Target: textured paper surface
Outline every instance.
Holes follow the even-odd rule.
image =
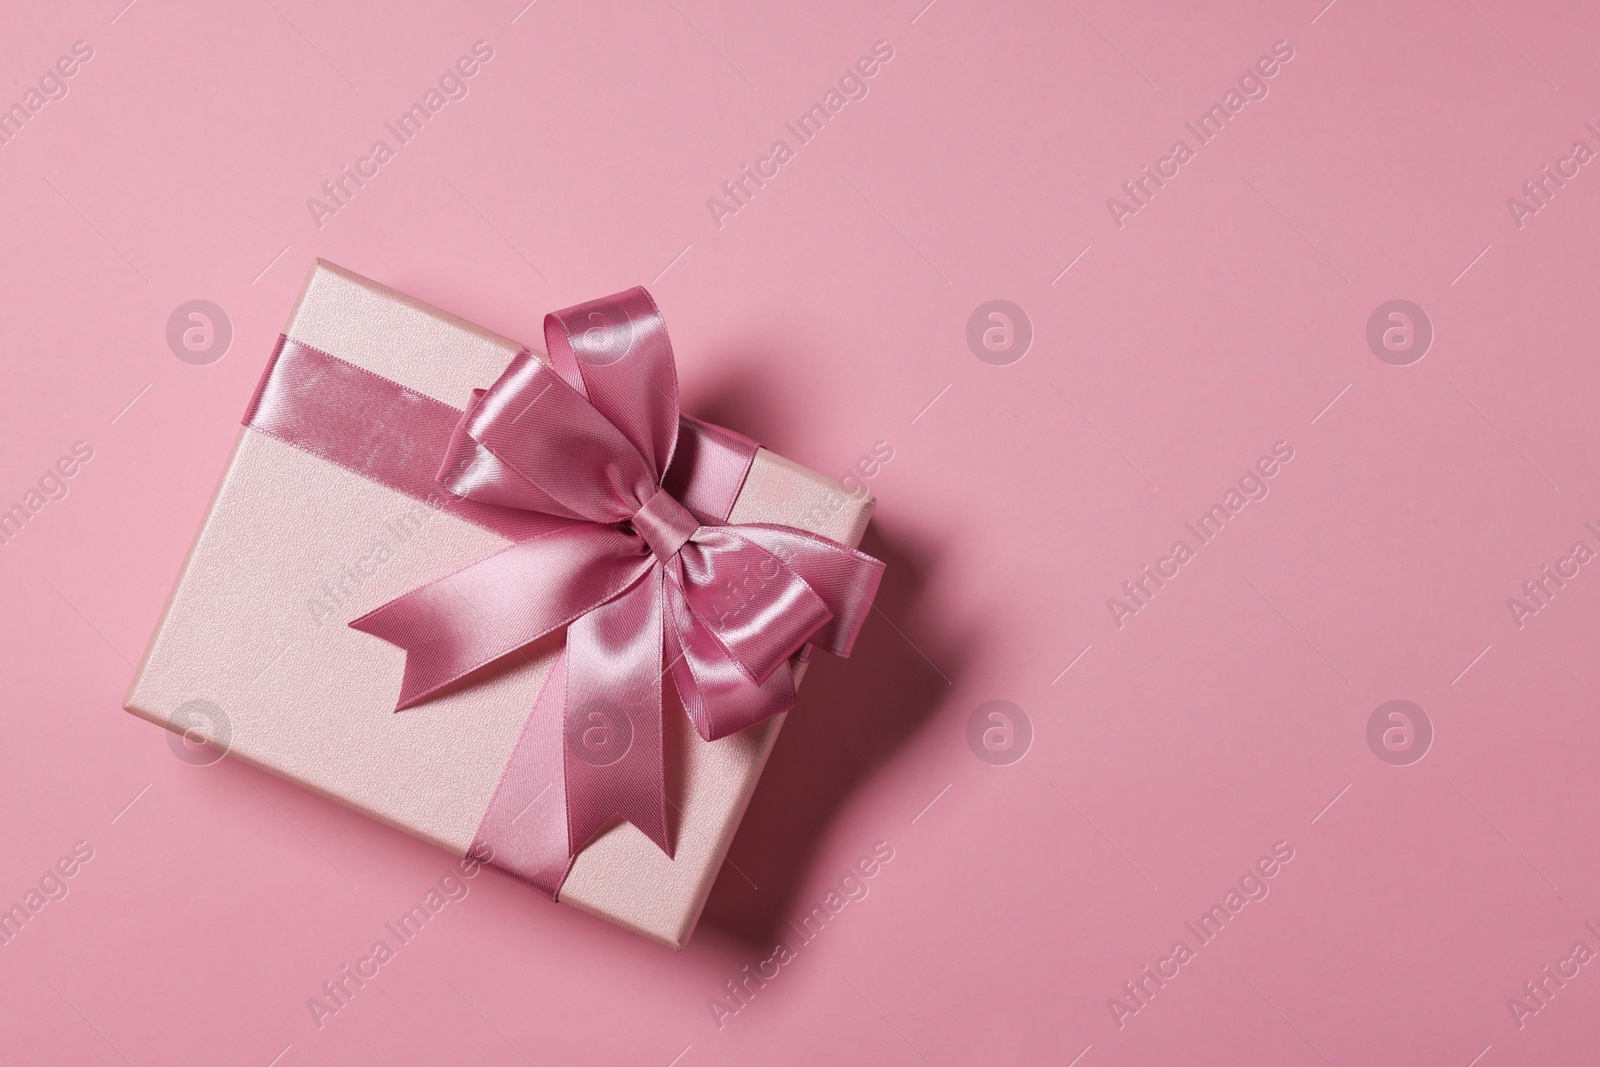
[[[246,428],[241,437],[126,704],[128,710],[164,726],[185,702],[204,698],[224,710],[232,729],[231,754],[460,855],[467,850],[520,729],[544,680],[558,640],[546,639],[464,687],[400,714],[393,710],[405,653],[345,625],[351,618],[502,548],[504,539]],[[676,857],[670,860],[630,824],[616,824],[581,853],[561,894],[562,901],[679,948],[689,936],[781,724],[781,717],[716,743],[703,742],[678,707],[668,704],[668,815],[676,829]],[[289,336],[460,408],[475,387],[487,387],[522,346],[319,260],[285,331]],[[762,449],[730,516],[734,522],[776,522],[802,527],[854,546],[871,512],[871,498],[853,498],[838,484]]]

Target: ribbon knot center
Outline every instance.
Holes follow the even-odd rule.
[[[634,529],[662,562],[669,562],[700,527],[700,523],[691,512],[664,490],[659,489],[632,517],[631,522]]]

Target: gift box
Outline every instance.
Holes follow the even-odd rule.
[[[239,439],[124,705],[128,711],[179,733],[202,736],[231,755],[461,856],[484,848],[479,833],[494,806],[503,829],[514,834],[540,820],[552,783],[509,779],[506,771],[562,654],[562,634],[550,634],[397,712],[408,651],[350,625],[385,605],[506,549],[516,537],[465,518],[448,491],[402,492],[353,463],[333,460],[282,434],[258,414],[277,387],[264,380]],[[662,714],[661,740],[670,855],[631,822],[614,820],[579,850],[555,893],[556,899],[678,949],[690,936],[783,722],[781,713],[716,740],[705,740],[670,690]],[[279,347],[317,354],[338,372],[356,368],[406,391],[417,403],[467,411],[528,348],[329,263],[315,262]],[[726,522],[793,527],[854,549],[865,531],[874,500],[761,448],[750,459]],[[380,441],[369,449],[375,464],[389,463],[431,482],[442,456],[394,456]],[[809,645],[791,659],[797,683]],[[350,421],[368,417],[362,410],[332,413]]]

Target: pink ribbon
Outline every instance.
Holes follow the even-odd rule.
[[[700,737],[714,741],[793,707],[793,662],[815,645],[847,657],[874,598],[884,567],[878,560],[820,536],[778,524],[726,524],[758,445],[734,432],[679,415],[674,359],[662,317],[646,290],[637,288],[546,316],[547,364],[524,349],[489,390],[476,390],[464,414],[319,351],[283,338],[245,419],[246,424],[408,495],[429,500],[513,540],[508,548],[380,606],[349,625],[407,650],[397,712],[564,627],[566,642],[510,756],[473,845],[492,849],[493,863],[555,897],[577,852],[617,817],[630,821],[670,856],[662,747],[663,679],[668,673]],[[438,464],[437,484],[422,473]]]

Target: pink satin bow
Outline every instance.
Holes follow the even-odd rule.
[[[349,625],[407,650],[397,710],[406,709],[551,632],[566,627],[566,647],[538,702],[558,701],[566,831],[562,875],[573,856],[615,817],[627,819],[670,855],[662,754],[663,676],[668,672],[699,735],[713,741],[789,709],[795,700],[792,659],[810,644],[847,656],[875,596],[884,565],[871,557],[812,533],[774,524],[727,525],[725,519],[757,446],[731,431],[685,419],[689,448],[682,449],[675,363],[663,320],[647,291],[637,288],[546,316],[544,327],[550,363],[522,351],[490,389],[475,391],[449,442],[437,480],[454,495],[483,505],[543,516],[511,547],[385,604]],[[529,878],[554,893],[558,876]]]

